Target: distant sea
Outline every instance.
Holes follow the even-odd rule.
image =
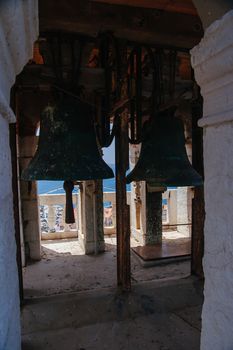
[[[37,182],[38,186],[38,194],[63,194],[65,193],[63,187],[63,181],[39,181]],[[103,180],[103,191],[106,192],[115,192],[115,178],[110,178],[112,179],[107,179]],[[113,164],[108,164],[112,169],[115,174],[115,165]],[[130,191],[130,185],[127,185],[127,191]],[[72,192],[77,192],[77,188]]]

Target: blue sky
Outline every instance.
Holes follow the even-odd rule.
[[[115,164],[115,155],[114,151],[115,145],[115,138],[112,142],[112,143],[108,148],[104,148],[102,149],[103,151],[104,156],[103,157],[106,163],[109,164]]]

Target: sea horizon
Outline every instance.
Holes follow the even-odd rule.
[[[63,188],[63,181],[52,181],[45,180],[41,181],[37,181],[37,185],[38,195],[53,194],[64,194],[65,192]],[[115,192],[115,177],[114,178],[106,179],[103,180],[103,192]],[[113,171],[115,176],[115,165],[116,164],[108,164],[111,168]],[[75,188],[73,192],[73,193],[77,193],[79,188]],[[127,191],[130,191],[130,185],[127,185]]]

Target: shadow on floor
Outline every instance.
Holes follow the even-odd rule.
[[[67,239],[56,241],[43,241],[42,246],[42,260],[29,265],[24,270],[23,276],[24,280],[24,294],[25,298],[37,297],[89,290],[112,287],[116,287],[116,278],[117,274],[116,267],[116,246],[111,242],[106,244],[106,251],[98,255],[84,255],[77,239]],[[134,284],[139,282],[162,279],[177,278],[183,278],[188,276],[190,272],[190,261],[176,262],[168,265],[148,267],[144,268],[136,257],[132,252],[131,257],[131,277]]]
[[[44,298],[28,300],[22,311],[22,332],[23,350],[61,350],[65,349],[74,350],[185,350],[200,350],[200,324],[201,307],[203,299],[202,292],[202,283],[193,277],[174,281],[154,281],[135,284],[131,293],[120,293],[115,289],[102,289],[70,294],[66,294]]]

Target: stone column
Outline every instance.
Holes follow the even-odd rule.
[[[171,229],[173,230],[177,230],[177,190],[167,190],[168,209],[168,225],[171,225]]]
[[[191,223],[189,212],[190,211],[189,200],[189,188],[187,187],[178,187],[177,190],[177,231],[182,234],[182,236],[186,237],[190,237],[190,228],[189,223]]]
[[[202,317],[201,350],[220,350],[233,349],[233,334],[232,330],[233,318],[233,192],[233,35],[233,11],[230,11],[219,20],[215,21],[206,31],[204,37],[198,46],[191,51],[192,61],[196,79],[201,88],[201,93],[204,99],[203,116],[198,125],[204,128],[204,142],[205,206],[206,214],[204,234],[205,238],[203,263],[205,278],[204,292],[205,296]]]
[[[39,212],[37,190],[37,185],[36,181],[30,181],[30,182],[21,180],[20,183],[21,203],[22,209],[22,216],[25,245],[26,256],[27,256],[34,260],[41,260],[41,240],[40,227]],[[38,138],[37,136],[25,136],[19,138],[19,158],[20,174],[23,169],[27,167],[33,156],[36,150]]]
[[[192,189],[189,187],[178,187],[177,190],[177,231],[182,234],[183,237],[187,237],[187,238],[191,236],[191,224],[192,202]],[[192,145],[189,143],[185,145],[186,149],[187,155],[191,164],[192,164]]]
[[[162,193],[164,189],[162,187],[159,192],[157,187],[157,189],[149,187],[145,181],[140,181],[140,196],[137,200],[136,196],[132,204],[132,192],[131,195],[131,205],[136,207],[137,201],[140,206],[140,226],[137,230],[136,210],[132,211],[130,215],[134,215],[134,220],[131,224],[131,232],[138,241],[143,246],[154,244],[162,242]]]
[[[162,241],[162,192],[158,191],[159,192],[149,192],[147,189],[146,194],[146,232],[144,236],[144,245],[150,245],[163,242]]]
[[[48,226],[51,233],[54,230],[55,226],[55,207],[53,205],[49,205],[48,208]],[[65,222],[65,210],[63,210],[64,221],[62,222]]]
[[[85,181],[80,185],[81,207],[81,228],[79,231],[79,239],[85,253],[86,254],[96,254],[101,252],[105,250],[104,238],[103,219],[103,199],[102,180],[97,180],[95,181],[91,180],[89,181]]]
[[[132,182],[131,187],[130,199],[131,205],[130,204],[131,226],[131,233],[134,238],[139,241],[140,244],[144,246],[163,242],[162,241],[162,192],[166,189],[162,188],[160,192],[154,188],[149,188],[145,181],[141,181],[139,182]],[[140,151],[140,145],[130,145],[130,170],[132,170],[137,162],[139,157]]]
[[[142,230],[143,230],[142,226],[142,222],[141,218],[142,214],[142,189],[143,183],[141,182],[132,182],[131,184],[130,201],[130,223],[131,235],[137,240],[141,243],[142,243],[142,234],[143,236]],[[130,170],[132,170],[137,162],[139,157],[140,149],[140,145],[129,145],[130,156],[129,159]]]

